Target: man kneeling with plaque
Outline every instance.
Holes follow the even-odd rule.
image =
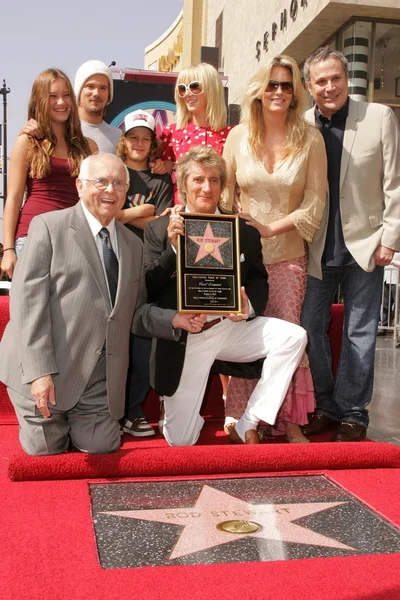
[[[157,339],[157,323],[146,322],[147,332],[154,337],[151,364],[152,385],[162,398],[165,410],[163,434],[171,446],[194,445],[205,422],[199,413],[210,371],[215,360],[245,363],[265,358],[261,378],[249,400],[245,412],[231,432],[231,441],[238,443],[258,443],[257,427],[260,420],[273,424],[307,343],[306,333],[301,327],[281,320],[261,316],[268,299],[268,281],[262,258],[260,234],[237,217],[219,220],[218,204],[226,183],[226,167],[224,159],[211,147],[195,146],[177,162],[176,169],[179,197],[185,213],[174,212],[169,216],[159,218],[148,224],[145,230],[145,264],[148,301],[165,310],[165,319],[171,319],[171,328],[177,326],[180,314],[182,323],[174,332],[174,340]],[[217,293],[222,289],[228,290],[226,294]],[[235,256],[238,260],[235,274]],[[182,277],[181,269],[187,269]],[[192,217],[186,220],[187,213]]]

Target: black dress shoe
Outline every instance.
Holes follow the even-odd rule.
[[[306,436],[316,434],[320,434],[330,430],[334,429],[339,426],[339,422],[321,413],[316,412],[313,415],[308,425],[305,425],[302,429],[304,435]]]
[[[361,424],[357,423],[349,422],[341,422],[332,439],[333,442],[347,442],[360,441],[366,437],[366,432],[367,428]]]

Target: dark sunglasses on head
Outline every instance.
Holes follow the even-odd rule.
[[[275,91],[280,87],[283,92],[288,94],[292,94],[293,92],[293,83],[289,81],[280,81],[282,82],[272,80],[267,84],[266,91],[270,92],[274,92]]]
[[[193,81],[187,85],[183,83],[178,84],[177,87],[178,93],[180,97],[184,97],[189,90],[193,95],[198,95],[202,93],[202,86],[200,82],[198,81]]]

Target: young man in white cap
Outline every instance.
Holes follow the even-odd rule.
[[[115,153],[121,133],[119,129],[110,125],[103,120],[106,106],[111,103],[113,96],[113,82],[112,73],[105,63],[97,60],[90,60],[81,65],[76,74],[74,87],[82,129],[84,136],[95,141],[100,152]],[[42,133],[38,128],[37,123],[34,119],[30,119],[21,130],[19,135],[26,134],[38,138],[42,138]]]
[[[111,70],[106,64],[98,60],[89,60],[80,66],[76,74],[74,89],[78,106],[82,129],[84,136],[94,140],[98,144],[99,151],[115,153],[115,148],[120,138],[120,130],[110,125],[103,120],[106,107],[113,100],[113,79]]]

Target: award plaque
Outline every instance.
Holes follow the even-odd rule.
[[[184,219],[185,235],[178,237],[177,262],[178,312],[225,314],[236,314],[241,312],[240,275],[239,216],[234,215],[186,213],[182,211],[181,215]]]

